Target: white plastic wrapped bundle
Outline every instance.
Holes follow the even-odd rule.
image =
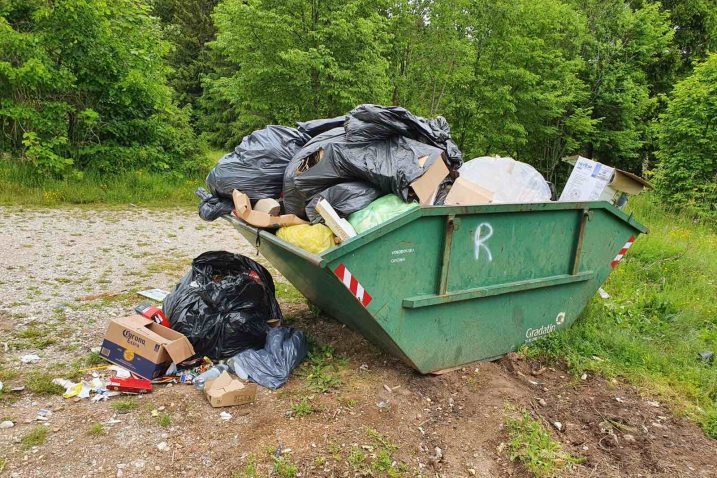
[[[481,187],[494,193],[492,203],[517,203],[548,202],[551,198],[551,191],[549,185],[543,177],[536,169],[529,165],[507,157],[499,157],[481,157],[465,162],[459,169],[460,176]]]

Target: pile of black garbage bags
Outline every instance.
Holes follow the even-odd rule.
[[[246,194],[252,202],[265,198],[283,198],[283,213],[296,215],[313,223],[323,222],[313,208],[320,198],[326,199],[342,218],[364,208],[377,198],[389,194],[394,194],[407,202],[413,199],[409,185],[420,177],[437,161],[443,161],[452,173],[462,165],[462,153],[451,138],[449,125],[443,116],[430,120],[414,115],[402,107],[387,107],[365,104],[357,107],[346,115],[328,119],[321,119],[298,123],[296,128],[271,125],[246,136],[234,151],[224,156],[210,172],[206,181],[209,193],[200,188],[196,193],[202,200],[199,210],[202,219],[213,220],[232,211],[232,190],[238,190]],[[450,174],[444,182],[447,189],[454,174]],[[435,203],[440,204],[440,190]]]

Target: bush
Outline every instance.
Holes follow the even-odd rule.
[[[658,128],[658,157],[661,161],[656,174],[656,185],[659,193],[668,204],[694,212],[701,216],[715,218],[717,214],[716,206],[717,202],[717,54],[712,54],[706,61],[695,68],[693,74],[675,86],[673,97],[665,113],[661,116]]]
[[[138,0],[60,0],[54,1],[30,0],[22,2],[4,2],[0,8],[0,151],[19,157],[31,165],[37,176],[65,177],[77,170],[95,170],[106,174],[137,167],[159,171],[185,169],[198,152],[199,145],[190,126],[188,109],[180,109],[173,102],[171,88],[167,86],[167,68],[164,57],[170,48],[161,38],[161,30],[157,20],[149,15],[149,7]]]

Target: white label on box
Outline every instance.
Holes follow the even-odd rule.
[[[573,170],[561,194],[559,201],[563,202],[584,201],[591,201],[598,200],[606,187],[612,179],[614,174],[614,168],[602,164],[583,157],[578,157]]]

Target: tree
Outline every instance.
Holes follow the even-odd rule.
[[[658,129],[658,139],[659,149],[657,154],[660,161],[655,180],[657,190],[667,203],[703,214],[717,219],[717,54],[712,53],[705,62],[697,66],[692,74],[675,86],[672,98],[665,112],[660,118]]]
[[[217,28],[217,39],[211,45],[232,68],[225,68],[224,74],[207,82],[207,88],[217,101],[224,101],[235,111],[232,136],[225,139],[234,144],[246,133],[270,123],[290,124],[298,120],[333,116],[344,113],[360,103],[369,102],[385,103],[390,98],[385,53],[388,47],[387,20],[381,13],[379,4],[370,0],[333,0],[319,2],[315,0],[226,0],[217,6],[214,17]]]
[[[648,128],[657,106],[655,98],[651,94],[647,71],[662,60],[662,55],[669,54],[673,33],[667,13],[660,11],[659,4],[649,3],[634,10],[623,0],[579,0],[579,7],[586,15],[590,35],[582,53],[587,65],[582,78],[590,87],[590,95],[587,105],[592,108],[592,118],[596,123],[596,127],[583,148],[587,156],[615,166],[640,172],[642,159],[641,155]]]
[[[164,170],[182,168],[195,156],[197,145],[188,122],[187,112],[179,109],[172,102],[172,90],[167,85],[164,58],[168,46],[161,38],[159,23],[149,16],[149,8],[136,0],[58,0],[51,2],[39,0],[14,0],[0,5],[0,150],[21,156],[32,163],[39,172],[61,176],[74,169],[94,169],[106,172],[142,167]]]
[[[168,76],[170,86],[174,89],[178,103],[182,106],[188,105],[192,107],[195,124],[200,113],[199,99],[203,92],[202,79],[211,72],[211,56],[206,44],[214,40],[216,32],[211,15],[219,0],[155,0],[153,6],[153,13],[158,16],[164,25],[165,38],[171,43],[172,47],[166,57],[171,70]]]

